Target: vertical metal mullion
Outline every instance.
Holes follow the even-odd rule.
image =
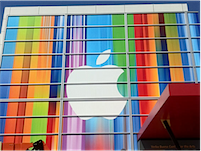
[[[64,20],[64,27],[63,42],[63,47],[62,62],[62,67],[61,82],[61,86],[60,99],[61,97],[60,103],[60,107],[59,122],[59,132],[58,136],[59,134],[58,139],[58,150],[61,150],[61,146],[62,132],[62,120],[63,110],[63,106],[64,90],[64,84],[65,68],[65,62],[66,58],[65,60],[66,43],[66,36],[67,32],[66,34],[67,28],[67,15],[65,15]]]
[[[198,80],[196,71],[195,60],[193,50],[192,39],[191,38],[190,29],[188,17],[188,12],[185,12],[185,17],[187,29],[187,34],[190,48],[192,63],[193,67],[193,71],[194,75],[195,83],[198,83]]]
[[[72,42],[73,37],[72,36],[73,28],[70,28],[70,40],[69,53],[72,54],[72,48],[73,40]],[[69,65],[70,69],[72,67],[71,62],[71,58],[72,60],[73,55],[69,55]],[[74,25],[72,24],[73,20],[72,14],[70,17],[70,26]],[[72,69],[68,70],[68,74],[72,73],[71,72],[71,70]]]
[[[127,82],[128,90],[128,94],[129,100],[128,98],[129,104],[129,117],[130,123],[129,121],[130,125],[130,130],[131,146],[131,150],[134,150],[134,144],[133,129],[132,111],[131,93],[131,88],[130,77],[129,62],[129,52],[128,37],[128,32],[127,17],[127,13],[124,13],[124,17],[125,31],[125,35],[126,51],[126,60],[127,76]]]
[[[7,15],[5,20],[3,17],[2,27],[6,27],[5,28],[5,29],[2,28],[1,32],[2,30],[1,34],[1,40],[2,44],[1,42],[2,45],[0,49],[0,67],[1,69],[3,55],[4,44],[6,33],[8,21],[8,17],[10,16]],[[2,34],[3,30],[4,32],[4,34]],[[3,25],[3,24],[7,24],[4,26]]]
[[[85,19],[85,15],[83,15],[83,29],[82,27],[83,31],[83,35],[82,39],[85,40],[86,35],[84,34],[86,34],[85,31],[85,21],[86,23]],[[86,41],[82,41],[83,43],[83,49],[82,53],[85,53],[86,49],[85,51],[85,43]],[[81,64],[85,65],[85,55],[84,54],[82,55],[83,61],[82,59],[83,63]]]

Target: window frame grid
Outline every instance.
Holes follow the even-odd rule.
[[[124,13],[125,21],[124,19],[125,25],[107,26],[94,26],[95,27],[124,27],[124,28],[139,26],[168,26],[181,25],[186,26],[187,32],[188,37],[165,37],[161,39],[187,39],[190,45],[190,51],[182,51],[178,53],[189,53],[190,53],[192,58],[193,65],[185,66],[166,66],[169,68],[179,68],[177,67],[185,68],[189,67],[194,69],[194,81],[187,81],[191,83],[198,83],[197,78],[196,68],[201,66],[195,66],[194,53],[200,53],[200,51],[193,51],[192,43],[191,39],[198,39],[201,37],[191,37],[190,32],[190,25],[200,25],[200,23],[189,24],[188,17],[188,13],[198,13],[195,11],[181,11],[177,12],[171,12],[172,13],[184,13],[186,22],[185,24],[153,24],[148,25],[144,24],[136,25],[127,24],[127,13]],[[44,102],[45,100],[48,102],[55,101],[60,102],[60,114],[63,107],[63,103],[67,101],[82,101],[82,99],[72,99],[64,98],[62,92],[64,90],[65,83],[63,79],[59,84],[61,85],[61,93],[60,98],[38,99],[0,99],[0,102]],[[73,116],[66,116],[62,114],[58,116],[46,116],[50,118],[59,117],[60,120],[59,125],[59,133],[50,133],[28,134],[17,134],[14,136],[21,135],[26,136],[26,135],[30,136],[35,135],[56,135],[60,137],[64,135],[92,135],[94,134],[101,135],[108,134],[106,135],[115,134],[125,134],[130,135],[131,138],[135,134],[139,134],[134,132],[126,133],[128,132],[118,133],[85,133],[87,134],[79,133],[61,133],[62,129],[62,119],[66,117],[75,117]],[[32,55],[63,55],[62,66],[61,68],[42,68],[44,69],[37,68],[37,70],[62,70],[62,77],[64,78],[65,71],[67,68],[63,64],[65,64],[66,56],[73,55],[81,55],[79,54],[69,54],[65,53],[66,49],[64,49],[66,46],[66,41],[70,41],[71,44],[73,40],[74,41],[92,41],[97,39],[81,39],[82,40],[71,39],[69,40],[63,37],[63,39],[55,40],[36,40],[40,42],[47,41],[63,41],[63,53],[57,54],[31,54]],[[125,38],[121,38],[126,42],[126,52],[121,54],[125,54],[127,63],[126,64],[127,73],[127,77],[130,77],[130,69],[134,69],[138,67],[133,67],[129,65],[129,54],[154,53],[152,54],[168,53],[166,54],[172,53],[176,53],[178,52],[129,52],[128,45],[128,40],[145,39],[145,40],[148,38],[128,38],[128,34]],[[131,102],[135,100],[156,100],[160,97],[131,97],[129,94],[129,97],[124,99],[129,101],[129,111],[131,108]],[[34,27],[35,28],[64,28],[64,34],[67,28],[73,28],[76,26],[68,26],[64,23],[64,26],[60,26]],[[0,68],[1,66],[3,56],[25,56],[30,54],[2,54],[0,58]],[[130,113],[127,115],[121,115],[122,117],[127,116],[131,118],[130,122],[133,127],[132,117],[137,115]],[[66,22],[67,22],[67,15],[70,15],[72,19],[72,14],[65,14],[65,18],[64,22]],[[59,145],[58,149],[61,149],[61,140],[58,139],[58,145]],[[134,83],[127,79],[127,84],[130,85]],[[143,13],[146,14],[155,14],[161,12],[152,12],[150,13]],[[101,99],[107,101],[107,98],[103,98],[96,100],[101,102]],[[0,136],[10,136],[10,134],[0,134]],[[7,27],[6,25],[6,29],[19,28],[17,27]],[[158,82],[174,83],[170,81],[160,81]],[[131,141],[131,145],[134,150],[134,143],[135,142]],[[3,38],[5,42],[14,42],[11,40],[6,40]],[[108,98],[112,101],[118,101],[114,98]],[[85,25],[81,28],[92,27],[93,29],[93,26],[85,26]],[[154,66],[149,66],[144,68],[155,68]],[[30,68],[25,69],[21,69],[22,70],[35,70]],[[117,39],[103,39],[104,40],[119,40]],[[149,115],[142,115],[140,114],[136,116],[147,116]],[[26,117],[27,118],[34,118],[34,116]],[[97,41],[101,41],[103,40],[98,38]],[[7,70],[1,68],[0,71]],[[143,14],[141,13],[131,13],[134,14]],[[21,27],[24,28],[31,28],[33,27]],[[125,34],[128,32],[125,28]],[[14,69],[10,68],[13,70],[20,70],[20,69]],[[87,53],[82,54],[87,56]],[[34,16],[32,15],[25,15],[28,16]],[[36,16],[42,16],[40,15],[33,15]],[[152,39],[158,39],[157,37]],[[28,42],[33,40],[27,40]],[[162,68],[157,66],[156,68]],[[91,99],[92,102],[95,99]],[[0,117],[0,119],[6,117]],[[6,118],[12,118],[11,116]],[[94,14],[97,15],[102,15],[100,14]],[[44,15],[47,16],[52,16],[50,15]],[[5,37],[5,32],[3,36]],[[26,40],[21,40],[24,42]],[[3,48],[1,52],[3,53]],[[114,54],[113,52],[109,54]],[[44,117],[43,115],[39,117]],[[19,116],[15,118],[20,118]],[[137,68],[141,68],[143,67],[139,67]],[[129,128],[133,131],[133,129]],[[182,81],[185,82],[186,84],[186,81]],[[80,28],[80,26],[77,27]],[[130,93],[130,91],[127,92]],[[111,13],[114,14],[116,13]],[[15,15],[18,16],[20,15]],[[96,53],[99,54],[101,53]],[[138,83],[140,82],[135,82]],[[65,35],[66,38],[66,34]]]

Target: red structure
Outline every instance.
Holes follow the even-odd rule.
[[[168,84],[158,101],[149,115],[144,124],[140,130],[138,136],[138,141],[149,140],[159,140],[164,139],[169,140],[171,137],[166,126],[164,125],[164,121],[168,121],[167,122],[176,140],[200,140],[200,84],[187,84],[182,83],[178,84]]]

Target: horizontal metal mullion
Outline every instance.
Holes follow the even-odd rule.
[[[129,99],[126,97],[122,97],[120,98],[65,98],[62,100],[67,101],[71,101],[75,102],[74,101],[76,102],[79,101],[77,102],[82,101],[87,101],[85,102],[92,101],[126,101]]]
[[[184,26],[188,24],[129,24],[126,26],[131,27],[137,27],[150,26]]]
[[[2,133],[4,134],[0,133],[0,136],[40,136],[49,135],[47,136],[52,135],[58,135],[58,133],[12,133],[14,134],[8,133]]]
[[[128,68],[126,67],[121,67],[117,66],[119,67],[105,67],[97,68],[99,67],[91,68],[87,68],[89,67],[83,68],[76,68],[71,67],[69,68],[67,67],[64,69],[68,70],[72,70],[70,69],[74,70],[77,69],[75,70],[80,70],[91,69],[95,70],[96,69],[100,69],[98,70],[103,69],[121,69],[119,68],[124,69]]]
[[[61,83],[0,83],[0,86],[31,86],[32,85],[36,86],[39,85],[37,86],[46,85],[61,85]]]
[[[37,39],[39,40],[4,40],[4,42],[58,42],[56,41],[60,42],[59,41],[63,42],[63,39],[44,39],[46,40],[42,39]]]
[[[63,83],[66,85],[94,85],[101,84],[99,85],[104,84],[127,84],[127,82],[98,82],[100,83],[96,82],[92,83],[93,82],[89,83]]]
[[[38,99],[40,98],[32,99],[27,98],[17,99],[13,99],[7,98],[9,99],[0,99],[0,102],[7,102],[5,103],[10,102],[59,102],[60,100],[60,98],[55,98],[43,99],[45,98]]]
[[[59,115],[52,115],[44,116],[40,115],[42,116],[0,116],[0,119],[18,119],[33,118],[59,118]],[[75,115],[64,115],[61,117],[66,118],[70,118],[85,117],[129,117],[129,115],[125,114],[123,115],[79,115],[81,116]],[[149,115],[147,114],[134,114],[131,116],[136,117],[146,117]]]
[[[145,96],[141,96],[139,97],[131,97],[131,101],[133,101],[138,100],[136,101],[140,100],[138,101],[147,100],[145,101],[149,100],[153,100],[154,101],[159,99],[161,97],[151,97]]]
[[[81,101],[88,101],[86,102],[91,101],[127,101],[128,99],[135,100],[156,100],[160,97],[149,97],[143,96],[145,97],[141,96],[143,97],[126,97],[118,98],[120,97],[114,98],[116,97],[110,98],[64,98],[64,101],[76,101],[74,102]]]
[[[43,53],[39,54],[33,53],[29,54],[25,53],[23,54],[2,54],[2,56],[55,56],[59,55],[62,56],[62,53],[45,53],[41,54]]]
[[[200,23],[189,23],[189,25],[200,25]]]
[[[40,28],[38,29],[51,28],[64,28],[64,26],[25,26],[21,27],[17,26],[19,27],[5,27],[8,29],[37,29]]]
[[[19,70],[23,70],[21,71],[26,70],[60,70],[63,68],[0,68],[0,71],[8,71]]]
[[[38,99],[40,98],[34,99],[25,99],[27,98],[19,99],[11,99],[7,98],[9,99],[0,99],[0,102],[7,102],[5,103],[10,102],[59,102],[60,100],[60,98],[53,98],[45,99],[44,98]],[[130,98],[128,97],[123,97],[121,98],[64,98],[64,101],[87,101],[85,100],[90,101],[126,101]],[[129,99],[134,100],[156,100],[160,97],[148,97],[144,96],[146,97],[132,97]]]
[[[104,27],[102,28],[107,27],[125,27],[125,25],[83,25],[81,26],[67,26],[67,28],[95,28]]]
[[[192,53],[189,51],[139,51],[137,52],[128,52],[128,54],[163,54],[176,53]]]
[[[195,83],[195,81],[141,81],[143,82],[139,81],[135,81],[137,82],[129,82],[132,84],[154,84],[167,83]]]
[[[95,28],[104,27],[102,28],[107,27],[125,27],[125,25],[84,25],[82,26],[67,26],[67,28]],[[137,26],[135,27],[142,26],[142,27],[145,26],[185,26],[186,24],[185,23],[181,24],[183,23],[177,24],[171,23],[173,24],[130,24],[126,25],[129,27],[133,27]]]
[[[125,54],[126,56],[126,52],[112,52],[110,53],[65,53],[65,55],[101,55],[99,54],[104,55],[105,55],[112,54],[110,55],[115,54]]]
[[[62,135],[122,135],[120,134],[126,135],[130,135],[130,132],[85,132],[81,133],[62,133]]]
[[[66,39],[66,41],[110,41],[121,40],[125,40],[125,38],[114,38],[116,39],[112,38],[108,39],[107,38],[105,39]]]
[[[188,37],[154,37],[152,38],[128,38],[128,40],[161,40],[174,39],[188,39]]]
[[[129,115],[128,114],[125,114],[121,115],[79,115],[81,116],[75,115],[65,115],[61,116],[64,118],[68,118],[71,117],[69,118],[74,117],[129,117]],[[131,116],[136,117],[146,117],[150,114],[134,114]]]
[[[196,81],[138,81],[134,82],[129,82],[132,84],[151,84],[166,83],[185,83],[183,82],[188,83],[193,83]],[[41,83],[43,84],[37,83],[23,83],[17,84],[11,83],[13,84],[9,83],[8,84],[6,83],[7,84],[3,83],[5,84],[0,83],[0,86],[24,86],[35,85],[33,86],[42,85],[61,85],[61,83]],[[100,85],[104,84],[102,85],[109,84],[107,85],[114,84],[127,84],[127,82],[107,82],[97,83],[93,82],[95,83],[63,83],[66,85]]]
[[[64,115],[61,117],[65,118],[78,117],[129,117],[129,115],[97,115],[93,114],[95,115],[79,115],[81,116],[75,115],[76,116]]]
[[[200,13],[197,11],[186,11],[184,12],[191,13]]]
[[[21,118],[19,119],[24,118],[59,118],[59,116],[55,115],[41,116],[43,115],[39,116],[0,116],[0,119],[18,119]]]
[[[145,69],[148,68],[146,69],[151,68],[193,68],[193,66],[131,66],[128,68],[133,69],[140,69],[138,68],[143,69]]]
[[[191,37],[191,39],[200,39],[200,37]]]
[[[128,54],[162,54],[165,53],[165,54],[172,53],[192,53],[189,51],[139,51],[137,52],[128,52]],[[60,56],[63,54],[59,53],[55,53],[47,54],[49,53],[45,53],[43,54],[2,54],[2,56]],[[112,54],[110,55],[117,54],[127,54],[126,52],[112,52],[110,53],[65,53],[66,56],[71,55],[101,55],[99,54],[103,55],[105,55]],[[193,51],[193,53],[200,53],[200,51]]]

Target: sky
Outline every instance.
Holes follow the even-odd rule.
[[[156,1],[150,0],[145,0],[147,1],[139,0],[99,0],[86,0],[88,1],[80,0],[73,0],[75,1],[69,0],[0,0],[0,29],[1,29],[3,16],[4,9],[5,7],[26,6],[64,6],[83,5],[116,5],[135,4],[159,4],[178,3],[187,3],[189,11],[199,11],[199,15],[200,13],[200,1],[198,0],[193,0],[189,1],[185,0],[154,0]],[[1,30],[0,31],[1,33]]]

